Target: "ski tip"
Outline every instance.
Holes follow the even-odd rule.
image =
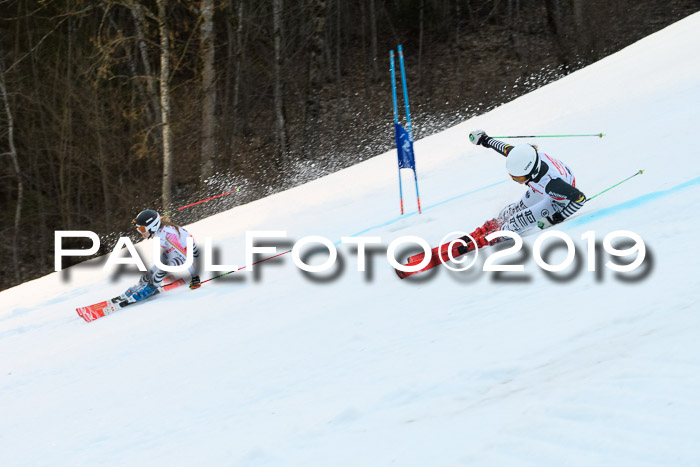
[[[76,310],[77,314],[87,322],[91,322],[95,320],[98,316],[95,315],[89,307],[77,307]]]
[[[408,276],[407,275],[406,272],[395,269],[395,270],[397,274],[400,279],[403,279]]]

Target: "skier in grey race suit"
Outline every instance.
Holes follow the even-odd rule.
[[[499,225],[500,229],[520,233],[536,226],[543,229],[562,222],[580,209],[586,201],[586,197],[575,185],[575,178],[570,168],[562,162],[539,151],[537,146],[522,144],[514,146],[502,142],[490,137],[482,130],[473,130],[469,136],[471,143],[493,149],[506,157],[506,167],[512,179],[518,183],[527,185],[528,189],[519,202],[510,204],[503,209],[495,220]]]

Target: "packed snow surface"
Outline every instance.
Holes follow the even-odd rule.
[[[0,464],[4,466],[43,465],[321,465],[326,466],[407,465],[700,465],[700,303],[699,255],[700,168],[698,142],[700,87],[700,14],[695,14],[601,61],[485,114],[415,143],[423,214],[417,215],[412,175],[405,170],[403,184],[407,214],[400,217],[395,150],[340,172],[187,226],[203,248],[204,238],[211,237],[217,264],[245,264],[246,231],[286,231],[287,238],[267,242],[281,253],[306,236],[319,235],[338,245],[338,261],[325,273],[303,273],[288,254],[207,283],[197,291],[180,288],[88,324],[76,315],[75,308],[115,296],[139,279],[134,267],[103,269],[104,257],[0,292]],[[435,246],[451,232],[469,232],[521,197],[523,187],[507,179],[503,158],[493,151],[469,144],[467,134],[477,127],[492,135],[605,133],[606,137],[552,138],[506,141],[538,143],[540,150],[567,163],[575,173],[577,187],[591,197],[642,169],[646,171],[589,202],[575,217],[554,229],[574,239],[575,262],[562,272],[547,273],[533,260],[538,231],[523,237],[524,249],[495,263],[525,265],[522,272],[483,272],[484,260],[495,252],[484,250],[470,270],[458,274],[442,266],[414,279],[400,280],[385,256],[388,245],[400,236],[418,236]],[[619,274],[605,265],[613,259],[603,248],[604,237],[622,229],[642,237],[647,255],[637,270]],[[366,271],[358,271],[358,247],[339,241],[344,237],[379,237],[381,243],[367,246]],[[567,257],[563,241],[547,239],[545,260],[556,265]],[[300,256],[312,264],[323,264],[329,255],[309,248]],[[149,242],[138,246],[150,265]],[[595,246],[581,237],[593,230]],[[405,244],[400,259],[416,245]],[[596,260],[595,271],[589,271],[591,253]],[[635,255],[614,261],[629,264]]]

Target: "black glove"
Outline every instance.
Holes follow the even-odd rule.
[[[485,141],[488,136],[483,130],[477,130],[479,129],[471,131],[469,137],[469,138],[472,143],[473,144],[477,145],[481,145]]]
[[[557,212],[552,215],[541,218],[538,222],[538,227],[541,229],[545,229],[562,222],[565,220],[564,216],[559,212]]]
[[[192,289],[197,289],[201,287],[201,282],[199,276],[193,276],[190,283],[189,288]]]

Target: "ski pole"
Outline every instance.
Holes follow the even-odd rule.
[[[186,205],[187,206],[178,207],[177,210],[180,210],[191,207],[195,205],[199,204],[215,199],[222,197],[229,194],[238,192],[241,190],[238,188],[222,194],[220,194],[212,197],[199,201]],[[163,212],[163,215],[167,215],[171,214],[175,211],[173,209]]]
[[[601,138],[606,135],[602,133],[596,134],[581,134],[559,135],[531,135],[519,136],[521,135],[515,136],[510,135],[508,136],[492,136],[492,138],[544,138],[567,137],[597,137]]]
[[[246,266],[242,266],[236,270],[234,270],[215,276],[200,282],[203,283],[202,284],[235,272],[242,270],[246,268]],[[278,257],[291,252],[293,250],[288,250],[273,256],[268,257],[253,263],[252,263],[251,267],[258,264]]]
[[[202,281],[201,280],[201,284],[202,284],[230,274],[235,272],[240,271],[246,268],[246,266],[239,267],[240,268],[220,274]],[[283,255],[291,252],[293,250],[288,250],[273,256],[268,257],[253,263],[251,266],[253,266],[272,259]],[[164,284],[161,288],[164,288],[177,282],[177,280],[168,284]]]
[[[589,198],[587,198],[587,202],[593,199],[619,185],[627,181],[636,176],[644,173],[644,169],[640,169],[639,171],[623,180],[617,183]],[[543,226],[543,222],[539,220],[538,225],[542,230]]]
[[[604,193],[636,176],[644,173],[644,169],[640,169],[639,171],[627,178],[615,184],[595,195],[587,199],[591,200]]]
[[[176,209],[180,210],[208,201],[227,195],[233,193],[240,191],[240,189],[236,189],[225,193],[208,198],[191,204],[185,206],[179,207]]]

